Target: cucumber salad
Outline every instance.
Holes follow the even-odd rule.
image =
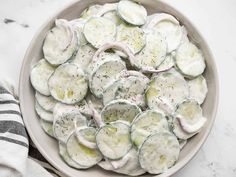
[[[63,160],[70,166],[77,169],[87,169],[97,165],[103,169],[131,176],[137,176],[145,173],[156,174],[164,173],[178,161],[179,155],[187,140],[201,131],[207,120],[203,115],[201,106],[205,99],[208,91],[206,80],[203,75],[206,65],[202,51],[189,39],[187,29],[173,16],[166,13],[155,13],[147,16],[147,10],[139,3],[129,0],[122,0],[117,3],[109,3],[102,5],[92,5],[83,11],[79,18],[68,21],[64,19],[57,19],[54,26],[46,35],[42,49],[45,57],[32,67],[30,78],[32,85],[36,91],[35,96],[35,109],[39,119],[40,125],[47,134],[58,141],[58,151]]]

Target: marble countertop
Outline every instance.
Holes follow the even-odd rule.
[[[236,0],[221,1],[209,0],[165,0],[189,18],[202,33],[209,45],[215,57],[219,75],[220,85],[220,96],[218,114],[212,130],[206,142],[194,159],[175,175],[174,177],[236,177],[236,106],[235,102],[236,96],[236,43]],[[0,79],[4,78],[8,78],[17,86],[22,61],[26,50],[33,36],[40,26],[56,11],[72,0],[0,0]]]

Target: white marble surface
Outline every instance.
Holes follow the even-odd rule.
[[[174,177],[236,177],[236,105],[234,100],[236,99],[236,42],[236,0],[219,1],[209,0],[164,0],[174,6],[189,18],[203,34],[207,41],[215,57],[219,73],[220,87],[220,99],[218,112],[216,121],[210,135],[201,150],[189,164],[177,173]],[[9,78],[17,87],[22,59],[32,37],[43,22],[56,11],[72,0],[0,0],[0,78]],[[11,19],[15,22],[6,23],[5,19]]]

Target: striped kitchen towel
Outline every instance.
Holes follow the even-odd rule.
[[[13,89],[8,84],[4,84],[4,88],[1,83],[0,88],[0,177],[66,177],[64,175],[50,165],[46,160],[39,152],[31,141],[28,136],[22,119],[18,101],[16,96],[14,96]]]

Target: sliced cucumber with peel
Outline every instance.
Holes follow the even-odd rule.
[[[124,23],[118,15],[116,11],[112,11],[105,13],[103,16],[103,17],[108,19],[112,21],[117,25],[115,26],[118,26],[123,23]]]
[[[80,67],[81,68],[85,71],[87,70],[87,68],[91,62],[96,50],[89,44],[87,44],[80,46],[78,49],[78,51],[75,57],[72,61],[72,63],[78,64]]]
[[[108,103],[113,100],[120,99],[125,99],[133,103],[134,103],[143,108],[145,107],[145,91],[148,85],[149,81],[148,77],[136,71],[130,71],[124,71],[120,72],[117,76],[117,80],[112,83],[104,90],[103,95],[103,102],[105,106]]]
[[[66,62],[66,61],[70,59],[78,47],[78,41],[76,33],[74,32],[69,24],[70,23],[65,20],[56,20],[56,26],[49,31],[44,41],[43,47],[43,51],[45,59],[51,64],[54,65],[59,65]]]
[[[139,151],[139,161],[141,165],[142,168],[151,174],[159,174],[164,172],[169,168],[173,166],[178,159],[180,151],[180,148],[179,143],[176,137],[172,134],[168,132],[160,132],[162,133],[157,133],[149,136],[144,142],[141,147]]]
[[[54,109],[54,113],[53,114],[54,116],[53,129],[55,137],[60,141],[65,143],[72,132],[78,127],[82,127],[87,125],[87,121],[86,117],[83,116],[78,109],[71,107],[73,108],[67,108],[61,109],[61,107],[59,104],[58,106],[56,105]]]
[[[191,78],[196,77],[200,75],[204,72],[206,66],[204,57],[201,51],[201,50],[198,49],[197,46],[190,42],[186,42],[182,44],[181,44],[177,51],[176,50],[176,55],[175,59],[176,61],[176,65],[181,72],[187,77]]]
[[[136,55],[134,60],[132,61],[130,61],[133,66],[141,70],[142,71],[151,70],[155,70],[164,60],[166,56],[167,49],[167,45],[164,38],[158,33],[154,30],[152,30],[146,34],[146,44],[144,48]]]
[[[40,119],[40,124],[45,133],[47,133],[49,136],[54,137],[53,128],[53,123],[52,122],[48,122],[42,119]]]
[[[116,41],[119,42],[123,43],[128,47],[129,47],[131,51],[135,54],[136,54],[145,46],[146,40],[145,34],[143,30],[141,28],[125,24],[122,24],[117,27]],[[125,54],[124,55],[125,57]]]
[[[189,89],[187,83],[181,74],[179,73],[174,69],[171,69],[165,72],[162,72],[153,77],[153,78],[146,93],[146,97],[147,103],[150,109],[154,109],[159,108],[163,109],[167,114],[172,114],[175,110],[177,105],[186,99],[189,95]]]
[[[43,95],[36,91],[35,97],[40,106],[47,111],[53,112],[53,110],[57,102],[53,97],[49,96],[47,96]]]
[[[86,71],[89,76],[91,76],[95,69],[101,64],[105,61],[112,60],[121,60],[120,56],[112,52],[106,52],[102,51],[102,53],[101,51],[98,55],[97,52],[94,54],[92,60],[88,66],[88,69],[87,67]],[[97,55],[96,57],[94,56]]]
[[[199,132],[206,122],[207,121],[205,117],[203,117],[201,108],[197,101],[193,100],[186,100],[178,106],[178,107],[175,114],[176,119],[178,120],[181,127],[185,132],[190,133],[194,133]]]
[[[134,145],[139,148],[148,136],[155,133],[159,132],[168,131],[168,123],[166,117],[165,119],[165,115],[160,112],[153,110],[148,110],[144,112],[143,112],[136,116],[137,117],[133,120],[131,128],[131,138]]]
[[[175,61],[173,56],[171,55],[167,55],[164,61],[158,66],[157,70],[162,71],[166,71],[174,67],[175,65]]]
[[[169,14],[163,13],[158,13],[153,15],[152,16],[152,17],[144,28],[147,29],[154,29],[158,32],[165,38],[167,45],[167,49],[168,53],[169,53],[175,50],[179,47],[180,44],[182,39],[183,33],[182,27],[180,26],[178,21],[176,18]]]
[[[132,24],[133,25],[137,25],[139,26],[145,24],[147,16],[147,12],[145,8],[141,5],[133,1],[127,0],[123,0],[118,3],[117,11],[120,17],[128,23]]]
[[[163,37],[164,35],[167,45],[167,52],[169,53],[177,49],[179,46],[181,42],[183,34],[182,27],[179,25],[177,25],[169,21],[163,21],[159,23],[155,26],[155,28]]]
[[[97,145],[102,154],[109,159],[113,159],[113,160],[121,158],[127,154],[132,147],[132,144],[130,139],[130,135],[129,130],[130,132],[130,127],[126,124],[119,122],[112,122],[112,123],[102,126],[98,131],[96,135],[96,139]]]
[[[84,27],[83,32],[87,41],[96,48],[98,48],[102,46],[103,44],[114,41],[115,39],[116,31],[116,27],[115,23],[114,23],[108,19],[103,17],[95,17],[90,19],[85,23]]]
[[[199,104],[202,104],[204,101],[208,92],[207,83],[205,79],[201,74],[199,77],[198,75],[198,77],[188,81],[188,84],[190,92],[189,98],[192,99],[196,100]]]
[[[47,111],[41,107],[37,101],[35,101],[35,108],[36,112],[40,118],[48,122],[53,122],[54,118],[52,113],[48,111]]]
[[[88,83],[87,82],[86,77],[83,71],[78,65],[70,63],[65,63],[67,64],[60,65],[55,71],[49,79],[48,84],[51,95],[57,100],[64,103],[69,104],[73,104],[78,102],[82,100],[86,95],[88,87]]]
[[[42,59],[31,69],[30,78],[31,83],[35,90],[42,94],[46,96],[50,96],[50,93],[48,85],[48,80],[54,71],[55,69],[56,68],[52,66],[44,59]]]
[[[119,60],[106,60],[96,68],[94,70],[90,79],[90,89],[93,94],[99,98],[101,98],[104,90],[109,83],[113,81],[116,75],[123,70],[127,69],[126,68],[125,64],[123,61]]]
[[[135,116],[141,112],[141,110],[137,105],[126,100],[120,99],[112,101],[106,105],[103,109],[101,113],[101,117],[104,123],[108,123],[113,122],[118,120],[122,120],[131,123],[135,117]]]
[[[153,14],[149,16],[148,15],[147,22],[145,25],[144,24],[142,28],[146,29],[150,29],[155,28],[155,26],[159,23],[163,21],[169,21],[173,23],[174,24],[179,25],[179,21],[173,16],[169,14],[165,13],[157,13]]]
[[[73,160],[72,160],[67,151],[66,146],[65,144],[59,141],[58,143],[59,145],[59,154],[65,162],[67,164],[71,167],[75,168],[76,169],[87,169],[88,167],[80,165]]]
[[[192,133],[188,133],[183,130],[179,122],[176,118],[174,118],[173,123],[173,130],[172,130],[176,137],[180,138],[178,139],[186,140],[192,137],[198,133],[199,132]]]
[[[73,160],[77,163],[82,166],[91,167],[95,165],[100,161],[103,159],[102,154],[96,149],[91,149],[87,147],[80,143],[76,137],[76,136],[75,132],[70,135],[66,144],[67,151],[72,160]]]

